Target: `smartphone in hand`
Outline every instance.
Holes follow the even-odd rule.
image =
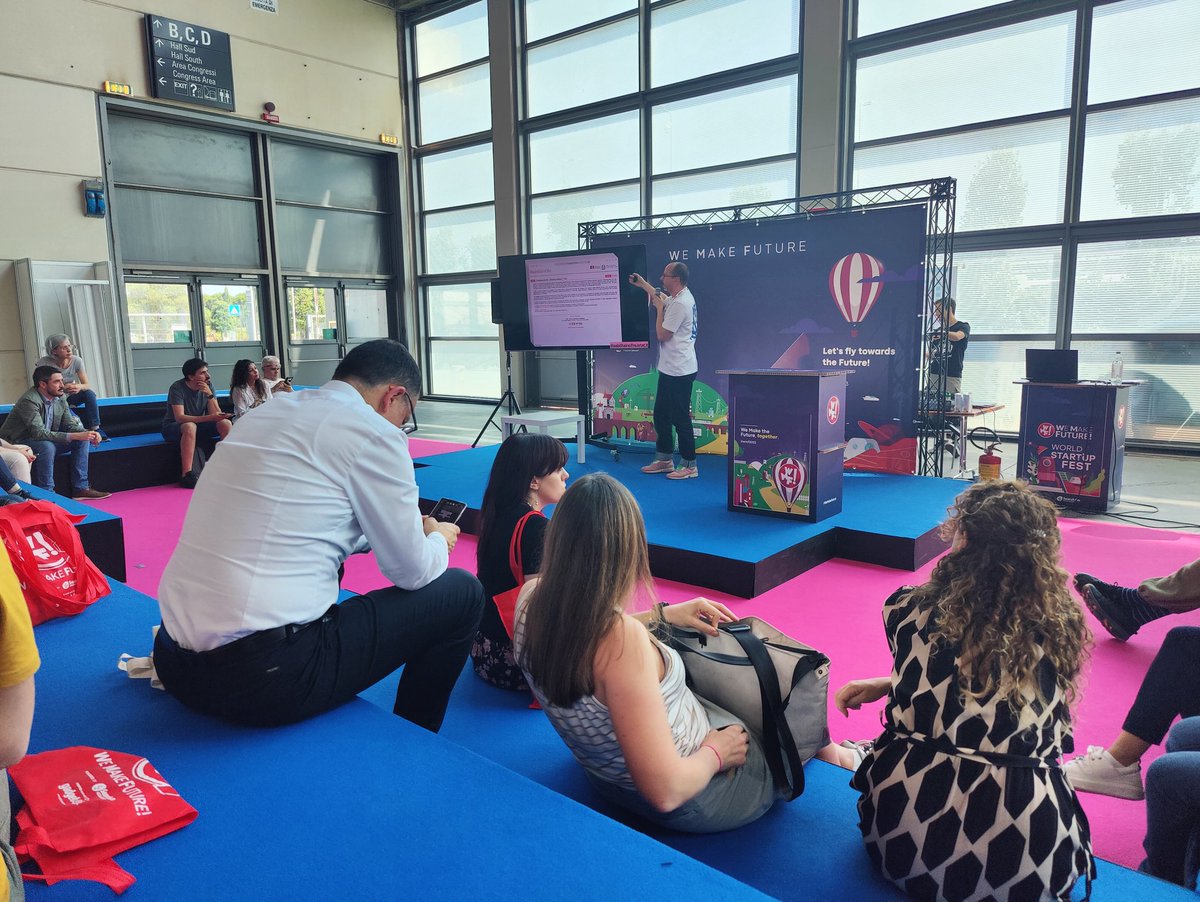
[[[454,524],[460,519],[467,507],[466,503],[446,498],[441,498],[428,515],[439,522]]]

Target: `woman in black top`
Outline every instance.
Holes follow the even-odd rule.
[[[517,433],[506,439],[497,452],[483,500],[481,513],[482,521],[477,550],[477,573],[489,600],[518,586],[509,564],[509,555],[513,534],[520,520],[532,511],[523,528],[519,552],[523,579],[540,571],[546,519],[541,513],[543,508],[557,502],[564,493],[568,476],[565,466],[568,456],[567,448],[557,439],[540,433]],[[493,600],[487,604],[471,653],[475,673],[487,682],[501,688],[529,691],[522,673],[514,661],[512,643]]]

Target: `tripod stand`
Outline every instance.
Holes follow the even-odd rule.
[[[495,418],[507,401],[507,414],[511,416],[521,414],[521,410],[512,389],[512,377],[511,366],[512,356],[511,351],[506,351],[505,364],[506,388],[491,412],[473,443],[471,447],[477,447],[489,425],[502,428],[495,422]]]

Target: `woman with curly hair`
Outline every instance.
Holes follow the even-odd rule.
[[[273,396],[271,390],[260,377],[256,364],[248,359],[240,359],[235,363],[231,378],[230,395],[234,408],[235,418],[240,418],[249,410],[257,407]]]
[[[1070,596],[1060,558],[1060,539],[1054,507],[1022,482],[986,482],[968,488],[957,499],[943,530],[952,545],[923,586],[901,588],[884,603],[885,628],[895,663],[891,676],[850,682],[838,691],[835,701],[841,712],[887,696],[883,732],[851,781],[860,792],[860,826],[869,855],[887,878],[919,899],[1068,899],[1080,876],[1095,877],[1088,824],[1058,759],[1072,749],[1070,708],[1090,639],[1080,606]]]

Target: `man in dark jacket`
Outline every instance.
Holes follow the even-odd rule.
[[[108,497],[109,493],[90,488],[88,475],[90,447],[101,441],[100,433],[86,429],[69,408],[61,370],[52,366],[38,366],[33,373],[33,386],[18,399],[0,429],[0,437],[8,441],[27,444],[37,456],[33,463],[33,481],[39,488],[54,491],[54,460],[57,453],[71,453],[72,462],[71,475],[74,499],[93,500]]]

